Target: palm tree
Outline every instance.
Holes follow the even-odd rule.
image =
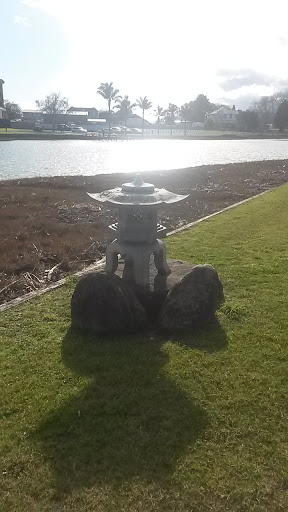
[[[128,96],[127,95],[122,99],[118,99],[115,105],[115,108],[118,109],[118,115],[122,122],[124,122],[125,126],[127,126],[127,121],[129,117],[133,112],[133,110],[136,106],[136,104],[135,103],[131,103]]]
[[[159,133],[160,121],[165,115],[165,111],[162,107],[158,106],[156,110],[154,110],[154,115],[157,116],[157,122],[158,136],[159,138]]]
[[[119,94],[119,90],[114,88],[113,86],[113,82],[110,83],[101,83],[97,90],[97,93],[101,95],[102,97],[108,101],[108,124],[109,128],[108,135],[110,139],[111,121],[111,106],[112,102],[114,102],[122,98]]]
[[[181,106],[180,110],[179,114],[180,113],[181,120],[184,121],[184,137],[186,137],[186,122],[189,121],[189,120],[191,116],[191,108],[189,108],[189,104],[187,103],[185,103],[185,104]]]
[[[172,128],[177,114],[179,110],[179,108],[174,104],[169,103],[168,109],[166,110],[166,114],[170,122],[170,136],[172,136]]]
[[[140,97],[140,99],[136,100],[136,103],[138,107],[142,110],[142,137],[144,133],[144,120],[145,122],[144,116],[145,110],[147,110],[151,108],[152,107],[152,103],[148,100],[146,96],[144,98]]]

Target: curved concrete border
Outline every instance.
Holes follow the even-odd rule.
[[[27,301],[39,295],[46,293],[63,285],[67,280],[69,276],[68,276],[42,289],[33,291],[26,294],[25,295],[12,300],[0,306],[0,312],[4,311],[12,307]],[[261,193],[250,197],[243,200],[211,214],[195,221],[184,225],[174,230],[169,232],[166,236],[170,236],[178,233],[182,231],[190,228],[202,222],[227,211],[243,204],[251,200],[259,197],[265,194],[272,189],[268,189]],[[101,260],[72,275],[75,276],[81,277],[81,276],[105,266],[105,256]]]
[[[70,277],[68,276],[44,288],[33,291],[26,294],[20,297],[14,299],[4,304],[0,305],[0,312],[4,311],[23,302],[25,302],[37,296],[45,293],[64,285],[67,280]],[[77,276],[81,277],[83,275],[87,273],[98,269],[105,264],[105,256],[102,259],[95,263],[76,273],[72,274],[72,276]]]

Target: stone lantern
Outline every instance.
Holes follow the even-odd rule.
[[[87,193],[92,198],[100,202],[113,204],[118,206],[118,222],[108,227],[116,234],[116,239],[108,245],[106,252],[106,272],[109,276],[114,274],[118,266],[118,255],[120,254],[124,260],[123,278],[137,285],[149,287],[150,256],[154,254],[154,262],[159,275],[166,276],[171,272],[166,260],[166,248],[164,242],[157,238],[166,236],[166,228],[157,223],[158,206],[164,203],[169,204],[185,199],[188,195],[178,195],[163,189],[155,188],[153,184],[143,182],[138,174],[132,183],[126,183],[119,187],[94,194]]]

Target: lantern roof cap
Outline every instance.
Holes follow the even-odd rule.
[[[143,181],[140,174],[137,174],[133,182],[129,183],[126,183],[122,184],[122,191],[143,194],[143,193],[150,194],[154,192],[155,188],[156,187],[152,184],[143,182]]]
[[[143,182],[141,176],[137,175],[134,181],[130,183],[125,183],[120,187],[93,194],[89,193],[88,194],[91,198],[104,203],[106,202],[118,205],[136,205],[140,206],[159,205],[163,203],[175,203],[188,197],[188,195],[181,195],[168,191],[164,188],[158,189],[152,184]]]

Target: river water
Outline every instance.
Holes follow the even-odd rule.
[[[221,164],[251,161],[282,159],[288,158],[288,140],[251,140],[162,140],[149,140],[108,141],[85,140],[27,141],[0,141],[0,179],[11,179],[29,177],[37,177],[67,175],[91,175],[124,172],[137,172],[174,169],[211,164]]]

